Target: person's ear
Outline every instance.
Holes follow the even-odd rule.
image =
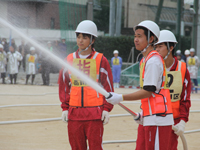
[[[92,42],[93,45],[95,41],[95,40],[93,37]]]
[[[154,36],[151,36],[149,40],[149,43],[153,43],[154,39]]]
[[[174,47],[172,45],[170,48],[171,53],[173,51]]]

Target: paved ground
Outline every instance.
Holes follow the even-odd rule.
[[[8,84],[4,85],[0,84],[0,106],[6,105],[29,104],[58,104],[51,106],[30,106],[12,107],[0,108],[0,122],[4,121],[23,120],[41,119],[50,118],[59,118],[61,115],[61,109],[59,105],[60,104],[58,96],[58,86],[56,85],[51,86],[25,85],[19,85],[21,84],[13,85]],[[56,121],[43,122],[31,123],[22,123],[8,124],[0,125],[0,149],[5,150],[70,150],[70,146],[68,141],[67,130],[67,125],[60,120]],[[103,141],[118,140],[131,140],[136,139],[137,135],[137,125],[131,116],[124,117],[114,117],[110,118],[109,124],[104,126],[104,134]],[[117,143],[113,144],[103,144],[104,150],[133,150],[135,147],[135,143]],[[200,132],[195,133],[185,134],[188,144],[189,150],[199,150],[199,142]],[[200,129],[200,113],[190,113],[190,120],[186,126],[186,131],[189,130]],[[200,107],[200,94],[193,94],[191,99],[199,99],[197,100],[192,100],[192,105],[191,110],[198,110]],[[127,114],[127,112],[117,105],[116,105],[113,110],[110,114]],[[128,107],[136,112],[139,111],[140,103],[136,103],[134,104],[124,104]],[[130,93],[136,90],[130,89],[116,89],[116,92],[121,93]],[[180,140],[179,150],[183,149]]]

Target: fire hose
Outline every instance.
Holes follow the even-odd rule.
[[[122,104],[120,102],[118,105],[120,106],[132,115],[132,116],[137,117],[138,117],[137,114]],[[188,150],[186,138],[185,140],[185,137],[183,133],[181,136],[180,134],[180,138],[181,138],[184,150]],[[109,95],[109,93],[103,89],[102,89],[100,93],[104,95],[106,97],[110,96]],[[174,126],[172,126],[172,129],[175,131],[179,130]]]
[[[65,67],[71,71],[72,73],[73,74],[77,76],[98,92],[107,97],[109,96],[109,93],[94,81],[91,79],[86,75],[81,72],[73,67],[65,61],[56,56],[48,50],[26,35],[18,30],[17,28],[13,26],[9,23],[4,20],[5,19],[0,18],[0,24],[2,24],[8,27],[14,31],[19,35],[37,48],[44,52],[47,55],[51,58],[55,60],[59,65],[63,65],[63,67]],[[122,107],[132,115],[135,116],[137,116],[138,115],[126,107],[122,104],[120,103],[119,105]],[[179,137],[183,137],[181,138],[184,146],[184,150],[188,150],[186,141],[187,140],[182,140],[185,139],[184,135],[183,134]],[[175,130],[177,129],[172,129]]]
[[[180,134],[181,141],[182,139],[183,148],[184,150],[188,150],[186,138],[185,137],[183,133],[181,136]],[[120,106],[132,115],[132,116],[137,117],[137,114],[122,104],[120,102],[119,105]],[[178,130],[173,124],[172,128],[175,132],[176,131]]]

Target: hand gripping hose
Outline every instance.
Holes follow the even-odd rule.
[[[185,137],[183,133],[182,135],[180,135],[181,140],[183,145],[183,149],[186,150],[188,150],[186,138]],[[119,105],[133,116],[136,117],[137,115],[137,114],[122,104],[120,102]],[[178,130],[173,124],[172,128],[175,132],[176,131]]]

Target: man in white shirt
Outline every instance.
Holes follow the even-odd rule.
[[[134,42],[137,50],[141,51],[143,55],[143,58],[140,63],[140,85],[141,89],[136,92],[124,95],[110,92],[110,96],[106,99],[109,103],[113,104],[117,104],[122,101],[125,100],[131,101],[141,99],[142,107],[142,112],[137,114],[139,116],[134,119],[140,124],[138,128],[138,135],[136,145],[136,150],[148,150],[152,149],[157,150],[168,150],[170,146],[170,141],[172,126],[174,124],[169,89],[166,88],[166,70],[163,59],[154,49],[154,43],[158,41],[160,31],[158,25],[152,21],[146,20],[140,23],[134,28],[135,34]]]

